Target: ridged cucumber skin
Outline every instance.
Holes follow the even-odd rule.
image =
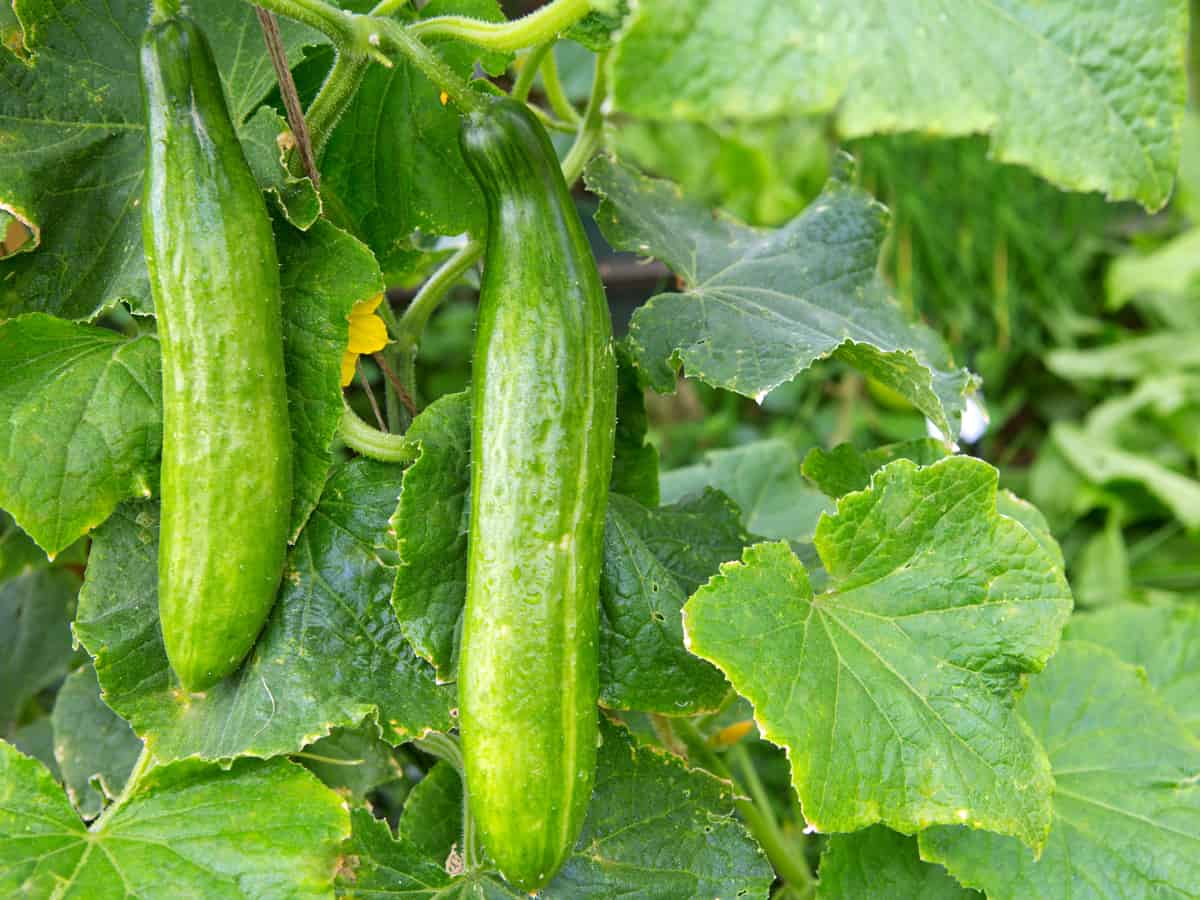
[[[597,267],[548,137],[524,104],[501,99],[465,119],[461,145],[467,162],[482,188],[488,212],[488,232],[473,371],[473,417],[467,591],[459,664],[460,727],[470,808],[486,849],[507,881],[526,891],[541,888],[556,874],[580,833],[593,785],[598,735],[598,596],[605,511],[614,447],[616,372],[609,314]]]
[[[232,673],[251,649],[274,602],[284,563],[292,492],[291,448],[283,351],[279,270],[272,228],[260,189],[250,171],[230,118],[212,51],[199,27],[183,16],[149,25],[142,42],[141,67],[148,135],[143,201],[143,241],[156,310],[163,365],[163,438],[159,564],[159,613],[168,660],[186,690],[204,690]]]

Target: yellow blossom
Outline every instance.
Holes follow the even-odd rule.
[[[385,323],[375,312],[385,296],[381,293],[367,299],[356,302],[349,315],[349,337],[347,349],[343,355],[341,367],[341,383],[343,387],[349,385],[353,378],[357,359],[360,354],[377,352],[386,346],[388,337]]]

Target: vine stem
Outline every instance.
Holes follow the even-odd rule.
[[[552,42],[547,42],[532,49],[524,58],[517,78],[510,92],[510,96],[523,102],[528,98],[533,82],[547,54],[552,49]]]
[[[563,175],[568,185],[572,185],[580,176],[586,164],[598,148],[603,138],[603,115],[602,108],[607,95],[607,73],[606,69],[607,51],[596,55],[595,70],[592,88],[583,118],[580,123],[575,141],[562,164]]]
[[[436,36],[462,40],[490,49],[502,51],[512,51],[553,41],[561,33],[588,14],[591,7],[591,0],[553,0],[534,12],[514,21],[502,23],[491,22],[463,16],[439,16],[417,22],[410,26],[411,33],[422,38]]]
[[[406,464],[415,461],[418,453],[417,447],[402,435],[380,431],[364,421],[348,406],[344,406],[342,419],[339,424],[339,433],[344,443],[354,451],[368,457],[382,461]]]
[[[360,41],[360,33],[355,26],[355,20],[362,17],[355,16],[321,0],[253,0],[256,5],[283,16],[303,23],[321,32],[331,39],[338,48],[352,47]],[[357,48],[363,53],[369,53],[370,48],[365,46]]]
[[[556,116],[568,123],[577,126],[582,118],[567,96],[560,79],[556,56],[552,50],[543,61],[541,69],[544,91],[551,108]]]
[[[106,824],[128,801],[133,795],[145,774],[154,767],[153,756],[144,743],[142,749],[131,771],[119,796],[110,804],[90,826],[89,831],[98,832],[102,831]]]
[[[480,259],[485,246],[483,241],[471,240],[443,262],[424,284],[399,319],[394,337],[400,349],[410,351],[415,349],[431,315],[439,306],[449,290],[466,271]]]
[[[464,760],[459,742],[454,736],[434,731],[417,742],[418,746],[437,758],[450,764],[459,774],[463,787],[463,803],[462,807],[463,825],[463,858],[466,869],[471,872],[480,866],[482,859],[476,826],[469,807]]]
[[[391,15],[408,4],[410,0],[382,0],[370,11],[370,15],[375,16],[387,16]]]
[[[361,84],[370,63],[370,57],[340,49],[336,54],[334,63],[305,115],[312,145],[313,159],[320,159],[334,128]]]
[[[796,848],[781,831],[770,808],[768,799],[755,772],[752,785],[748,785],[754,802],[735,796],[735,807],[756,840],[762,847],[774,868],[785,881],[798,889],[804,897],[810,895],[815,887],[815,880],[805,861]],[[686,719],[678,719],[676,725],[679,736],[688,747],[689,757],[717,776],[731,782],[737,788],[740,784],[728,767],[710,747],[693,723]],[[742,750],[743,772],[747,774],[751,765]]]

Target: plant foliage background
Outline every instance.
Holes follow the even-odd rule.
[[[596,9],[547,50],[531,91],[565,157],[575,130],[599,144],[575,191],[606,281],[622,361],[618,439],[602,576],[602,739],[596,789],[581,840],[546,897],[1151,897],[1200,895],[1200,115],[1187,92],[1200,87],[1200,5],[1179,0],[899,3],[642,0]],[[482,205],[457,149],[458,113],[406,56],[365,65],[357,92],[325,135],[319,192],[276,140],[288,123],[252,7],[236,0],[192,4],[215,47],[242,142],[274,215],[282,274],[296,481],[292,544],[278,603],[240,672],[204,694],[183,694],[167,665],[156,616],[159,355],[139,233],[144,136],[135,49],[148,12],[141,0],[3,0],[0,4],[0,807],[0,894],[37,897],[518,896],[486,864],[466,859],[454,729],[458,623],[464,596],[474,269],[461,270],[427,326],[409,330],[414,294],[448,257],[486,229]],[[385,289],[392,342],[345,395],[358,414],[404,432],[415,451],[409,465],[364,459],[343,442],[339,369],[352,307]],[[458,76],[510,88],[532,57],[438,36],[427,44]],[[311,104],[335,59],[329,35],[280,16],[282,42],[302,101]],[[402,27],[454,12],[501,22],[529,9],[492,0],[433,0],[391,13]],[[415,417],[381,366],[401,374]]]

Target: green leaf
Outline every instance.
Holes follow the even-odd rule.
[[[644,392],[631,356],[625,342],[615,343],[618,364],[617,417],[611,489],[616,492],[631,497],[644,505],[652,507],[659,505],[659,457],[657,448],[646,440],[648,425]]]
[[[1149,607],[1122,604],[1098,611],[1073,616],[1064,633],[1065,638],[1092,642],[1112,651],[1123,661],[1143,668],[1151,685],[1195,735],[1200,739],[1200,607],[1193,605],[1168,605]]]
[[[1078,606],[1093,607],[1127,602],[1133,595],[1130,564],[1120,516],[1110,512],[1106,518],[1104,527],[1094,533],[1081,548],[1073,562],[1071,579]]]
[[[746,528],[753,534],[765,537],[807,542],[812,540],[820,514],[833,511],[833,505],[820,493],[810,488],[801,476],[799,457],[790,443],[780,438],[771,438],[729,449],[708,451],[698,463],[663,473],[661,477],[661,491],[664,502],[675,502],[687,496],[700,493],[707,487],[718,489],[733,499],[741,511]]]
[[[1138,670],[1121,662],[1111,652],[1082,641],[1067,641],[1020,702],[1019,710],[1048,751],[1055,780],[1053,829],[1039,859],[1015,841],[1002,836],[959,828],[934,828],[919,836],[922,857],[943,863],[961,883],[985,890],[991,900],[1037,897],[1142,897],[1189,896],[1200,882],[1200,788],[1195,777],[1200,768],[1200,743],[1169,710]]]
[[[239,761],[229,771],[193,759],[148,772],[123,806],[90,832],[80,821],[46,768],[0,741],[0,890],[7,895],[36,897],[141,898],[276,896],[296,899],[329,897],[339,844],[349,833],[348,815],[339,798],[301,768],[284,761]]]
[[[997,495],[997,511],[1002,515],[1015,520],[1025,527],[1026,531],[1036,540],[1051,559],[1058,570],[1064,569],[1065,563],[1061,548],[1053,536],[1049,524],[1038,508],[1007,490],[1001,490]]]
[[[453,900],[460,897],[493,898],[525,896],[507,892],[498,885],[491,884],[474,892],[465,887],[452,889],[454,879],[441,864],[427,857],[417,845],[403,835],[393,839],[386,822],[374,818],[368,810],[357,809],[352,812],[352,836],[345,849],[344,857],[353,862],[353,870],[343,866],[338,873],[338,897],[345,898],[397,896],[422,900]]]
[[[901,458],[908,459],[920,465],[929,465],[947,456],[947,448],[939,441],[927,438],[902,442],[862,451],[847,443],[840,444],[831,450],[815,446],[806,454],[802,466],[804,476],[830,498],[837,498],[851,492],[867,488],[874,472],[888,463]]]
[[[1039,671],[1054,651],[1072,603],[1063,572],[1023,525],[996,512],[997,471],[981,461],[954,456],[923,469],[901,459],[876,473],[870,489],[841,498],[836,514],[821,519],[814,542],[830,578],[829,590],[814,596],[804,567],[783,543],[755,545],[691,597],[683,612],[689,650],[719,666],[737,690],[753,703],[760,733],[789,752],[793,779],[808,824],[822,832],[855,830],[878,822],[908,833],[939,823],[965,823],[1015,836],[1035,848],[1045,842],[1050,823],[1049,795],[1052,784],[1044,752],[1011,705],[1026,673]]]
[[[343,412],[340,363],[349,341],[349,315],[355,302],[373,297],[385,288],[377,261],[363,244],[323,219],[305,233],[279,224],[276,234],[281,270],[281,290],[283,298],[284,338],[293,456],[292,540],[298,535],[321,496],[333,461],[332,447]]]
[[[596,784],[582,834],[560,873],[538,896],[545,898],[608,898],[620,896],[766,898],[773,874],[764,857],[732,815],[733,799],[726,784],[701,771],[688,769],[680,760],[634,744],[622,729],[602,721]],[[350,854],[358,858],[358,867],[339,884],[346,896],[376,896],[389,893],[415,897],[519,898],[527,895],[503,883],[495,873],[480,872],[464,877],[447,874],[442,861],[427,856],[404,828],[396,841],[366,813],[356,813]],[[438,805],[438,813],[450,814],[450,805]]]
[[[51,686],[67,674],[73,657],[70,624],[75,610],[79,581],[72,573],[56,569],[39,569],[0,582],[0,734],[6,733],[28,700],[42,690]]]
[[[307,230],[316,222],[322,211],[320,198],[309,177],[296,178],[286,168],[286,153],[276,139],[285,132],[291,135],[288,123],[273,109],[265,107],[258,109],[242,130],[241,139],[242,147],[255,178],[274,199],[279,210],[291,225],[301,230]]]
[[[53,746],[54,738],[50,715],[45,715],[12,732],[11,743],[18,751],[43,763],[51,773],[56,781],[62,781],[61,772],[55,759]]]
[[[470,480],[471,396],[466,392],[443,396],[423,410],[413,421],[406,438],[420,446],[420,456],[404,472],[402,492],[389,525],[396,538],[400,558],[391,601],[401,630],[417,654],[434,665],[440,682],[453,681],[457,663],[458,639],[466,589],[466,562]]]
[[[737,507],[719,492],[707,490],[701,495],[654,511],[618,494],[610,495],[605,535],[605,551],[601,582],[600,703],[608,708],[656,711],[668,715],[688,715],[717,709],[730,690],[723,676],[712,665],[689,654],[684,647],[680,610],[690,594],[716,572],[721,563],[738,557],[750,538],[740,524]]]
[[[0,205],[14,213],[35,235],[22,252],[0,262],[0,319],[29,311],[47,312],[69,319],[88,319],[122,299],[141,312],[152,308],[141,238],[140,205],[146,141],[138,65],[138,50],[147,15],[144,3],[111,3],[100,0],[25,2],[20,16],[36,55],[31,65],[0,47],[0,167]],[[208,0],[193,11],[209,38],[223,75],[234,121],[241,124],[271,88],[275,79],[252,8],[235,0]],[[279,24],[290,62],[299,60],[301,44],[321,40],[311,29],[283,18]]]
[[[385,529],[399,490],[400,468],[359,460],[335,470],[320,502],[288,558],[279,597],[255,649],[238,672],[201,695],[181,692],[165,658],[157,616],[157,508],[151,503],[126,504],[96,533],[74,632],[95,659],[105,701],[132,724],[157,759],[165,761],[192,755],[223,760],[243,755],[268,756],[292,752],[339,727],[356,726],[366,717],[377,723],[386,739],[397,743],[429,730],[449,728],[453,691],[435,686],[431,670],[410,652],[388,605],[396,561]]]
[[[340,728],[306,747],[295,759],[314,774],[328,787],[361,801],[367,793],[384,784],[404,777],[402,769],[390,745],[379,739],[373,726],[367,725],[352,729]]]
[[[158,343],[151,335],[130,339],[109,330],[76,324],[34,313],[0,324],[0,369],[6,373],[0,385],[0,468],[7,474],[0,481],[0,503],[47,552],[55,555],[105,520],[121,500],[135,496],[148,496],[157,472],[156,458],[160,450],[161,382]]]
[[[54,752],[68,796],[83,818],[90,819],[99,814],[106,803],[118,797],[137,760],[142,744],[128,724],[103,703],[94,667],[89,662],[67,677],[56,697],[52,718],[54,733]]]
[[[1104,191],[1112,199],[1135,199],[1154,210],[1167,202],[1180,152],[1179,125],[1186,97],[1185,52],[1188,13],[1182,0],[1151,0],[1097,5],[1078,0],[1048,6],[1026,0],[970,0],[944,7],[913,1],[887,7],[824,2],[792,4],[739,0],[665,0],[639,6],[612,59],[615,110],[650,119],[713,121],[834,112],[839,133],[849,138],[882,132],[922,131],[943,136],[990,133],[993,158],[1027,166],[1063,188]],[[683,60],[721,60],[699,70]]]
[[[401,57],[392,68],[372,64],[354,98],[330,136],[321,162],[322,192],[336,197],[338,221],[345,220],[376,255],[386,271],[393,256],[411,251],[410,238],[414,231],[451,235],[467,231],[483,235],[487,219],[478,186],[466,166],[459,147],[460,117],[456,107],[442,102],[439,89],[411,63]],[[436,0],[421,8],[420,18],[453,12],[491,21],[503,21],[496,0]],[[435,39],[429,45],[462,77],[470,76],[480,49],[458,41]],[[509,57],[490,54],[484,57],[489,72],[503,72]]]
[[[397,827],[398,838],[409,840],[425,857],[444,863],[456,849],[461,855],[463,834],[462,817],[463,802],[462,779],[458,772],[448,763],[438,761],[413,788],[403,808]]]
[[[974,891],[963,888],[940,866],[924,862],[919,858],[916,838],[902,835],[881,826],[875,826],[862,831],[831,836],[821,859],[818,900],[873,900],[884,897],[893,900],[982,900],[982,896]]]
[[[0,582],[19,575],[28,573],[48,565],[46,554],[37,545],[13,520],[9,514],[0,509]]]
[[[582,19],[571,26],[563,35],[596,53],[610,49],[616,43],[615,36],[630,13],[629,0],[614,0],[609,5],[611,9],[594,8]],[[593,3],[593,7],[600,7],[600,3]]]
[[[587,167],[587,185],[603,198],[595,219],[613,247],[661,258],[685,282],[686,292],[659,294],[634,313],[628,341],[651,386],[662,394],[673,390],[679,365],[688,376],[749,397],[760,397],[832,354],[900,393],[952,438],[957,435],[965,394],[974,389],[974,379],[963,369],[954,369],[943,344],[931,330],[909,321],[887,295],[887,287],[875,268],[888,221],[885,209],[848,183],[833,179],[805,212],[776,230],[751,229],[681,198],[674,185],[646,178],[606,157],[599,157]]]

